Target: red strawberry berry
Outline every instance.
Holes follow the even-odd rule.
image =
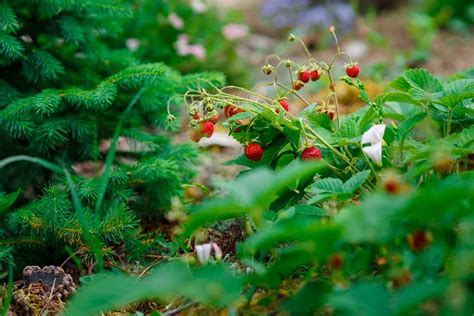
[[[410,248],[414,251],[420,251],[425,249],[429,247],[432,242],[433,238],[433,237],[430,231],[422,230],[416,230],[407,236],[407,241]]]
[[[305,83],[309,82],[311,78],[311,76],[310,72],[306,71],[300,71],[298,75],[298,79]]]
[[[335,114],[335,112],[331,110],[326,111],[324,112],[329,116],[330,120],[334,120]]]
[[[315,69],[311,71],[310,76],[312,81],[317,81],[320,77],[320,75],[317,69]]]
[[[287,99],[281,99],[279,100],[278,101],[278,102],[285,111],[288,112],[289,108],[289,106],[286,100]],[[277,113],[281,112],[280,111],[277,107],[276,112]]]
[[[301,159],[304,160],[316,160],[321,158],[321,153],[319,149],[315,147],[312,147],[304,149],[301,155]]]
[[[294,82],[293,83],[293,89],[296,90],[300,90],[304,85],[304,83],[302,81],[298,80]]]
[[[199,115],[196,111],[192,117],[194,120],[198,120],[199,119]]]
[[[234,105],[227,105],[224,109],[224,114],[227,118],[231,117],[236,114],[242,112],[243,112],[243,110],[239,108],[238,108]]]
[[[240,127],[236,127],[233,131],[235,133],[239,133],[241,131]],[[234,122],[238,125],[243,125],[243,121],[242,120],[238,120]]]
[[[220,115],[216,114],[210,118],[209,117],[209,121],[214,124],[215,124],[217,123],[219,119],[219,116]]]
[[[200,123],[200,133],[205,137],[211,137],[214,131],[214,124],[209,121],[204,121]]]
[[[262,148],[261,148],[260,144],[256,143],[249,143],[249,144],[245,146],[244,153],[244,154],[247,158],[248,159],[252,161],[258,161],[261,159],[263,152]]]
[[[202,136],[199,131],[195,130],[197,129],[192,129],[190,132],[189,136],[192,141],[195,142],[199,142]]]
[[[358,65],[356,64],[352,64],[346,67],[346,73],[349,77],[356,78],[358,77],[360,70]]]

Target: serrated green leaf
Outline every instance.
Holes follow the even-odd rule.
[[[426,70],[421,68],[415,69],[410,69],[404,72],[403,76],[407,83],[414,89],[418,91],[421,91],[425,93],[435,93],[443,90],[443,88],[439,80]]]
[[[353,193],[362,186],[367,179],[370,174],[370,170],[364,170],[354,175],[344,183],[344,188],[346,192],[350,192]]]

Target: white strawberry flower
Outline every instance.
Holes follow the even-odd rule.
[[[205,244],[197,245],[195,246],[195,250],[198,260],[201,264],[204,264],[208,262],[211,252],[211,243],[207,243]]]
[[[378,165],[381,165],[382,161],[382,146],[383,138],[385,130],[385,124],[379,124],[373,126],[367,131],[362,135],[361,142],[362,145],[369,143],[371,145],[363,148],[363,152],[372,160]]]
[[[381,143],[383,139],[385,128],[385,124],[380,124],[372,126],[368,131],[367,131],[362,135],[361,142],[363,144],[369,143],[373,145],[379,143]]]
[[[197,256],[198,260],[201,264],[205,264],[209,261],[212,249],[214,252],[214,256],[217,261],[223,260],[222,259],[223,254],[221,249],[218,245],[217,243],[213,242],[211,243],[207,243],[199,245],[195,245],[195,252]]]
[[[381,165],[382,159],[382,143],[380,142],[381,143],[374,144],[363,148],[364,153],[378,165]]]

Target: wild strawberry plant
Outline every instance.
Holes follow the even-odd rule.
[[[474,245],[470,237],[474,230],[474,177],[471,160],[474,149],[473,107],[474,89],[474,71],[466,70],[442,81],[423,69],[407,70],[388,85],[386,91],[371,99],[358,75],[364,71],[338,46],[334,29],[330,29],[337,43],[335,57],[327,63],[313,58],[299,38],[290,35],[290,40],[301,43],[309,57],[302,65],[277,56],[270,56],[262,70],[274,79],[266,85],[274,88],[273,95],[263,94],[239,87],[219,87],[208,84],[212,89],[191,89],[185,94],[186,110],[190,117],[191,139],[195,141],[212,135],[221,108],[226,119],[224,124],[243,147],[243,155],[229,163],[244,165],[256,170],[242,172],[233,183],[221,184],[223,196],[211,199],[194,208],[179,230],[188,246],[183,249],[187,254],[175,262],[163,264],[148,276],[140,280],[116,275],[102,278],[83,288],[70,305],[68,312],[97,312],[110,309],[117,305],[151,297],[188,306],[198,303],[240,314],[283,312],[293,314],[404,315],[427,314],[469,315],[474,310],[473,281]],[[208,227],[225,220],[238,220],[245,229],[246,238],[237,245],[235,256],[221,252],[216,242],[208,241],[205,232]],[[342,117],[335,88],[336,80],[333,72],[340,57],[347,62],[342,82],[356,88],[366,107]],[[312,102],[302,94],[312,80],[327,80],[330,92],[320,105]],[[298,99],[307,106],[298,116],[293,114],[292,105]],[[124,291],[102,291],[109,284],[123,287]],[[283,80],[282,72],[288,75],[288,80]]]

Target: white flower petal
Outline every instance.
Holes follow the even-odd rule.
[[[221,249],[218,245],[217,243],[213,242],[211,244],[214,251],[214,255],[216,260],[218,261],[222,260],[222,258],[223,254]]]
[[[368,146],[363,148],[363,152],[378,165],[381,165],[382,157],[382,144],[380,141],[379,143]]]
[[[384,134],[385,128],[385,124],[379,124],[373,126],[367,131],[362,135],[361,142],[363,144],[369,143],[373,145],[382,142]]]
[[[211,244],[209,243],[205,243],[207,244],[197,245],[195,247],[195,251],[198,259],[201,264],[204,264],[208,262],[210,256],[211,250]]]

